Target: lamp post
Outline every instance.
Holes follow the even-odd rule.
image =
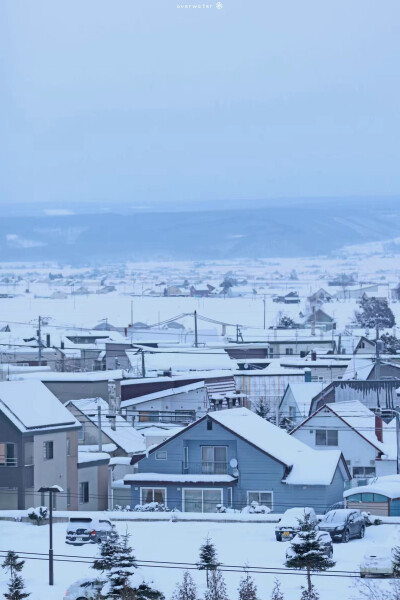
[[[63,492],[63,490],[60,486],[54,485],[49,487],[43,487],[39,488],[38,493],[49,493],[49,585],[54,585],[54,579],[53,556],[53,528],[52,530],[53,522],[53,513],[52,515],[53,507],[53,493]]]

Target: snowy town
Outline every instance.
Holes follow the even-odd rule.
[[[272,1],[78,0],[0,0],[0,600],[400,600],[400,77],[399,0]]]

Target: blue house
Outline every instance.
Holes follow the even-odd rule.
[[[125,476],[124,483],[131,486],[131,506],[153,502],[165,503],[168,507],[187,512],[215,512],[217,504],[240,509],[254,501],[267,506],[278,513],[295,506],[310,506],[320,513],[334,503],[343,500],[344,482],[351,478],[341,452],[337,450],[317,451],[304,444],[279,428],[245,408],[238,408],[209,413],[154,448],[141,458],[133,457],[131,464],[137,464],[137,472]]]

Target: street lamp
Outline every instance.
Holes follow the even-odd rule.
[[[53,494],[64,491],[59,485],[55,485],[48,487],[43,487],[39,488],[38,493],[49,493],[49,585],[54,585],[54,580],[53,557],[53,532],[52,528],[53,522],[53,516],[52,512],[53,508]]]

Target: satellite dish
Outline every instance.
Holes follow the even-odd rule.
[[[232,474],[234,477],[238,477],[239,475],[239,471],[236,467],[236,469],[233,469]]]
[[[244,363],[243,367],[245,368],[243,369],[248,369],[249,367],[248,363]]]
[[[230,461],[230,465],[233,469],[237,468],[238,464],[238,462],[236,458],[232,458]]]

